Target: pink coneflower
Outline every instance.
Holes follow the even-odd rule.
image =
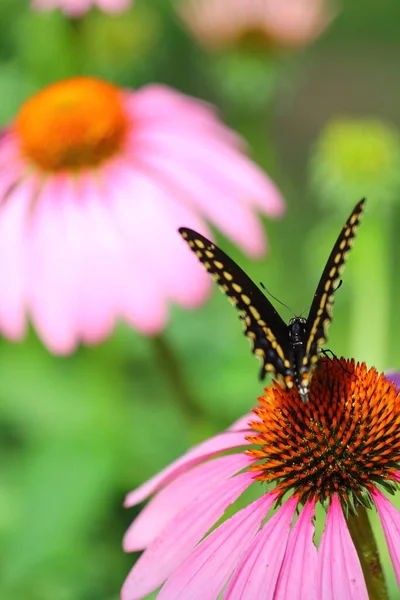
[[[160,332],[166,323],[168,302],[172,301],[187,307],[197,307],[206,297],[210,288],[209,277],[186,248],[176,230],[183,224],[208,234],[203,218],[209,219],[250,255],[259,256],[265,251],[265,240],[262,226],[254,211],[256,207],[269,216],[279,216],[283,209],[283,200],[274,185],[241,151],[243,144],[239,138],[222,124],[208,105],[160,85],[150,85],[138,91],[121,90],[106,82],[92,78],[77,78],[56,83],[35,95],[23,105],[15,121],[0,139],[0,330],[8,337],[19,340],[24,334],[27,310],[41,337],[52,351],[62,353],[72,351],[78,342],[94,343],[108,336],[117,318],[124,319],[145,335]]]
[[[394,491],[397,487],[400,458],[400,397],[394,384],[375,371],[353,361],[322,359],[313,380],[309,402],[303,403],[296,392],[283,390],[277,385],[267,388],[252,416],[241,419],[227,431],[197,446],[127,497],[126,506],[132,506],[155,494],[127,531],[123,545],[126,551],[145,550],[128,576],[122,591],[122,600],[140,599],[164,584],[157,598],[161,600],[216,600],[222,592],[223,600],[310,600],[367,600],[368,596],[359,558],[348,529],[345,514],[357,513],[360,507],[376,508],[380,517],[397,577],[400,583],[400,513],[378,488]],[[227,508],[251,487],[257,487],[262,495],[212,530]],[[327,509],[325,528],[318,548],[313,544],[315,503],[322,503]],[[264,523],[269,511],[277,505],[277,512]],[[293,526],[296,510],[299,515]]]
[[[300,47],[306,45],[318,37],[327,26],[332,18],[333,14],[332,2],[325,0],[182,0],[178,5],[179,14],[188,28],[199,41],[207,47],[216,48],[222,48],[237,45],[246,40],[255,39],[259,42],[280,47]]]
[[[135,0],[32,0],[32,8],[39,10],[50,10],[58,8],[71,17],[76,17],[81,16],[95,6],[101,10],[108,13],[116,13],[126,11]]]

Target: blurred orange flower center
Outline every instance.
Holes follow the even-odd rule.
[[[323,501],[338,493],[343,502],[351,509],[359,502],[369,506],[371,502],[371,493],[377,483],[392,491],[396,488],[397,474],[400,463],[400,398],[395,385],[374,369],[367,370],[365,364],[356,364],[352,361],[321,359],[317,370],[312,379],[309,402],[303,404],[296,391],[286,391],[276,385],[267,389],[265,395],[259,399],[260,405],[253,411],[260,420],[252,422],[251,426],[257,433],[246,438],[257,447],[248,453],[258,461],[251,467],[259,481],[279,481],[278,488],[281,495],[291,490],[304,501],[311,497]]]
[[[42,169],[48,171],[56,171],[95,166],[114,155],[120,150],[124,142],[128,126],[128,120],[124,110],[121,91],[107,82],[93,78],[82,77],[70,79],[52,84],[29,99],[20,109],[15,122],[14,129],[19,139],[23,155]]]

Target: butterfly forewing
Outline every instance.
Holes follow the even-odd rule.
[[[222,291],[226,294],[239,311],[244,324],[244,333],[251,342],[253,353],[261,358],[262,362],[261,378],[264,378],[267,372],[275,373],[278,380],[283,384],[290,387],[292,379],[292,372],[290,358],[290,345],[288,339],[287,326],[270,302],[256,285],[234,261],[211,241],[193,230],[186,228],[180,228],[179,232],[201,262],[217,283]]]
[[[316,290],[307,320],[305,355],[303,361],[302,370],[310,375],[318,360],[319,351],[327,339],[327,330],[332,319],[332,310],[334,299],[334,293],[338,283],[348,254],[358,230],[366,199],[362,199],[355,207],[345,224],[337,240],[329,257]]]

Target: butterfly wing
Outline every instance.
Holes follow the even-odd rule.
[[[262,367],[260,376],[263,380],[267,372],[275,373],[277,380],[286,387],[291,387],[293,374],[290,359],[290,349],[288,337],[288,328],[273,306],[256,285],[232,259],[212,242],[200,234],[188,228],[180,228],[179,232],[206,269],[214,279],[220,288],[237,308],[244,323],[244,332],[251,343],[253,353],[262,359]]]
[[[337,240],[329,257],[316,290],[307,320],[306,341],[305,353],[301,370],[304,379],[308,381],[318,361],[319,351],[327,339],[327,330],[332,319],[332,310],[334,299],[334,293],[346,260],[348,253],[352,246],[359,227],[366,199],[362,199],[355,207],[345,224]]]

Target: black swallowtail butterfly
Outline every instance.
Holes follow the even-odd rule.
[[[327,339],[327,330],[332,318],[332,308],[335,290],[348,253],[353,244],[359,225],[365,202],[364,198],[355,207],[345,224],[331,252],[315,292],[307,319],[299,317],[292,318],[287,325],[263,293],[238,265],[213,243],[199,233],[187,228],[180,228],[179,232],[222,290],[238,309],[244,324],[244,332],[252,344],[252,352],[262,359],[261,380],[268,373],[273,374],[280,385],[288,389],[295,385],[302,400],[307,402],[311,377],[318,361],[321,348]]]

